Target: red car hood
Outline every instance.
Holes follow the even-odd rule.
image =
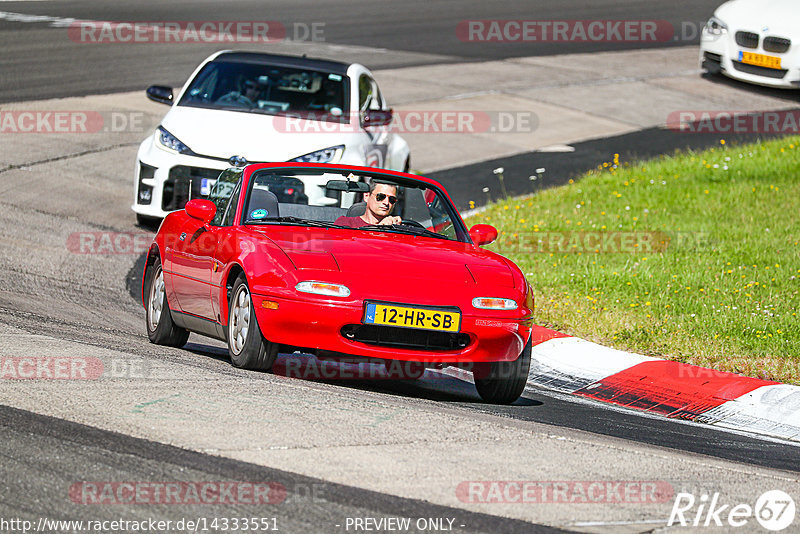
[[[487,284],[514,287],[513,277],[510,269],[500,256],[473,245],[440,239],[379,232],[315,228],[281,227],[271,227],[262,231],[287,254],[297,269],[339,270],[343,273],[373,277],[377,274],[387,274],[395,282],[418,280],[453,283],[461,285]]]

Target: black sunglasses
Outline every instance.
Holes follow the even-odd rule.
[[[397,197],[395,196],[387,195],[384,193],[378,193],[374,195],[376,196],[375,197],[378,202],[381,202],[388,197],[388,199],[391,204],[395,204],[397,201]]]

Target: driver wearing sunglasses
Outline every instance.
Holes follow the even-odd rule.
[[[398,190],[396,185],[374,180],[370,184],[370,192],[364,194],[364,199],[366,203],[365,213],[361,216],[353,217],[342,216],[335,220],[335,224],[357,228],[370,225],[384,225],[401,224],[401,217],[390,215],[397,201],[397,196]]]

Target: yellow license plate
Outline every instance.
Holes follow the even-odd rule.
[[[365,306],[364,324],[370,324],[449,332],[459,332],[461,316],[460,311],[438,308],[400,305],[369,302]]]
[[[740,61],[743,63],[758,66],[774,69],[781,69],[781,58],[779,57],[771,56],[755,53],[740,51]]]

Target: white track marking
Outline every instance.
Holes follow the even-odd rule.
[[[736,429],[788,439],[800,441],[800,387],[791,385],[781,384],[763,386],[734,400],[725,403],[705,413],[698,420],[716,426]]]
[[[73,23],[81,19],[58,17],[54,17],[42,15],[35,15],[11,12],[0,11],[0,20],[6,20],[11,22],[30,23],[48,23],[49,26],[62,28],[63,27],[68,27]],[[13,1],[11,0],[0,0],[0,2],[5,1]],[[99,22],[97,21],[85,21],[88,22]]]

